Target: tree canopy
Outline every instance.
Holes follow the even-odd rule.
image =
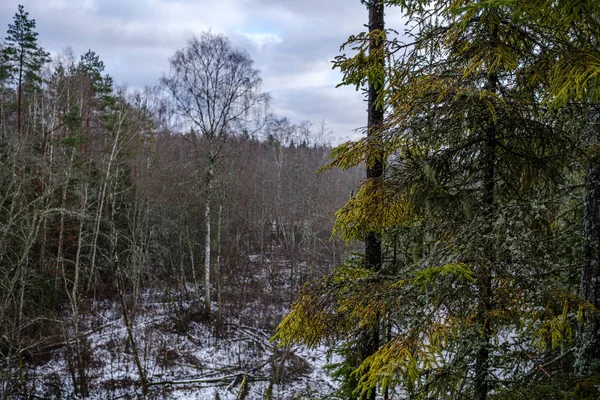
[[[377,76],[383,87],[377,100],[386,111],[385,123],[374,133],[335,148],[328,168],[348,168],[364,163],[372,166],[383,152],[387,171],[379,183],[366,179],[349,202],[336,215],[335,232],[347,239],[358,239],[371,230],[383,236],[385,262],[380,272],[374,272],[349,264],[338,268],[329,278],[306,286],[274,337],[284,343],[299,341],[314,345],[328,339],[341,340],[342,348],[353,342],[341,338],[358,336],[362,327],[376,325],[383,335],[377,351],[352,368],[346,379],[359,379],[350,397],[372,392],[416,398],[546,398],[549,392],[584,398],[586,379],[598,379],[598,277],[597,160],[588,156],[591,143],[597,143],[596,103],[598,64],[598,4],[584,1],[574,11],[562,3],[539,1],[387,1],[386,5],[400,7],[410,21],[402,37],[391,29],[377,34],[386,42],[381,55],[368,53],[369,32],[351,36],[344,46],[355,53],[335,59],[344,76],[343,84],[363,85]],[[385,69],[373,61],[376,56],[388,60]]]

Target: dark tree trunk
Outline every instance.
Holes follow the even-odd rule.
[[[18,140],[19,146],[21,141],[22,121],[22,87],[21,82],[19,82],[18,89],[17,111],[17,134]]]
[[[369,48],[371,53],[382,53],[378,61],[382,66],[385,62],[382,51],[384,44],[378,37],[378,32],[384,32],[384,4],[378,0],[373,0],[368,4],[369,16],[369,31],[371,35]],[[384,110],[376,104],[382,88],[378,82],[370,81],[368,89],[368,137],[372,138],[376,137],[384,122]],[[381,236],[380,232],[367,232],[365,236],[365,255],[364,260],[365,268],[376,271],[380,271],[382,264],[382,257]],[[364,328],[361,334],[360,352],[362,361],[375,352],[379,345],[379,335],[378,320],[373,326]],[[366,174],[368,180],[374,181],[375,185],[380,184],[384,171],[384,165],[383,154],[380,154],[372,165],[367,165]],[[371,394],[361,396],[362,399],[375,399],[377,393],[373,390]]]
[[[377,83],[369,82],[368,95],[368,137],[372,138],[376,137],[384,122],[384,113],[383,108],[377,106],[377,99],[382,88]],[[381,239],[379,232],[368,232],[365,237],[365,268],[377,271],[381,269],[382,260]],[[373,1],[369,6],[369,29],[370,33],[383,31],[384,27],[384,9],[383,4],[379,1]],[[372,166],[368,164],[366,170],[367,179],[372,181],[376,184],[380,184],[383,176],[384,168],[383,154],[379,154]],[[370,49],[371,53],[380,51],[385,43],[372,37],[370,41]],[[385,62],[382,56],[379,61],[382,65]]]
[[[492,306],[492,271],[495,260],[493,238],[493,231],[495,204],[494,200],[496,184],[496,150],[497,130],[496,123],[490,119],[484,138],[483,181],[483,188],[484,216],[486,220],[485,249],[488,258],[483,260],[477,275],[478,303],[477,321],[480,334],[475,366],[475,380],[474,384],[475,398],[479,400],[486,400],[489,389],[488,380],[491,330],[489,316]],[[488,88],[492,93],[496,93],[498,83],[496,74],[492,74],[488,81]]]
[[[583,258],[583,263],[581,271],[580,292],[581,296],[596,308],[600,308],[600,180],[600,155],[594,154],[587,168],[585,180],[585,191],[583,203],[583,230],[582,234],[583,244],[582,252]],[[592,373],[599,369],[597,364],[600,360],[600,319],[597,313],[588,310],[585,314],[584,321],[578,332],[577,373],[584,376]],[[592,146],[598,146],[598,137],[595,133],[592,142]]]
[[[485,244],[486,249],[489,259],[484,261],[484,265],[481,265],[477,278],[477,283],[479,298],[477,317],[478,326],[481,330],[479,348],[477,352],[475,368],[475,397],[479,400],[486,400],[489,388],[487,379],[489,367],[490,323],[488,315],[492,307],[491,301],[492,295],[492,267],[494,260],[494,250],[492,240],[494,201],[495,175],[495,129],[490,129],[486,135],[485,152],[484,202],[487,221],[487,237],[489,242]]]
[[[22,127],[22,91],[23,79],[24,57],[24,51],[25,51],[22,47],[20,51],[19,66],[19,72],[17,94],[17,132],[18,142],[19,148],[21,143]]]

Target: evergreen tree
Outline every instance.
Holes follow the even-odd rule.
[[[581,151],[578,159],[584,173],[583,210],[581,225],[582,253],[579,294],[595,309],[584,312],[585,317],[577,336],[578,344],[575,369],[580,376],[600,375],[600,280],[600,183],[600,161],[598,149],[600,142],[599,130],[600,90],[600,4],[595,1],[582,1],[575,4],[532,0],[519,4],[522,13],[536,23],[535,27],[548,42],[547,48],[540,52],[529,73],[531,85],[541,85],[544,103],[557,110],[570,110],[576,123],[571,126],[573,137],[581,142]]]
[[[573,219],[564,219],[569,185],[564,182],[576,165],[570,162],[576,140],[563,129],[565,115],[552,112],[540,102],[543,90],[527,79],[533,65],[553,46],[549,31],[539,29],[537,21],[511,2],[395,1],[412,20],[415,32],[410,43],[387,40],[385,57],[391,60],[378,101],[389,107],[387,122],[377,135],[339,146],[333,153],[332,166],[348,168],[363,162],[370,166],[382,151],[391,165],[379,186],[366,181],[351,200],[338,212],[335,231],[348,239],[358,239],[368,231],[380,231],[388,247],[395,250],[379,273],[348,266],[338,268],[330,278],[306,288],[276,335],[286,343],[298,340],[314,345],[324,338],[355,336],[357,327],[372,325],[378,315],[388,316],[382,347],[352,372],[361,393],[378,390],[416,398],[490,398],[493,393],[501,398],[524,395],[543,398],[563,380],[550,377],[568,373],[569,368],[556,362],[571,351],[576,314],[593,306],[575,295],[571,273],[579,263],[567,246]],[[364,77],[381,73],[365,53],[364,35],[350,38],[358,55],[338,59],[348,78],[359,84]],[[531,382],[531,375],[542,366],[550,379]]]
[[[16,84],[17,96],[17,130],[19,138],[22,136],[22,118],[23,98],[24,94],[30,93],[38,89],[42,79],[40,73],[44,64],[50,61],[49,53],[39,46],[37,42],[38,33],[34,31],[36,24],[35,20],[29,18],[29,13],[24,11],[24,7],[19,5],[18,10],[13,19],[13,24],[9,24],[5,45],[0,57],[0,77],[11,80]]]
[[[109,75],[102,75],[105,69],[104,63],[94,51],[89,50],[84,54],[83,54],[77,66],[77,70],[90,78],[92,87],[96,96],[102,101],[106,103],[109,100],[113,90],[113,78]]]

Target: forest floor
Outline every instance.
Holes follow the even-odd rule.
[[[325,396],[334,389],[335,384],[324,371],[327,359],[324,349],[309,350],[301,347],[278,349],[269,340],[274,331],[260,327],[260,320],[256,319],[254,324],[240,323],[240,317],[224,321],[220,335],[216,335],[214,322],[208,323],[202,313],[198,312],[201,307],[197,301],[152,301],[158,297],[148,293],[142,296],[131,324],[135,347],[131,343],[120,302],[105,301],[94,304],[85,320],[85,328],[80,337],[85,349],[85,377],[91,399],[277,399],[313,399]],[[66,399],[83,398],[74,393],[81,373],[77,370],[71,340],[53,351],[48,359],[29,371],[27,379],[33,398]],[[148,385],[147,394],[143,393],[134,348],[136,348]],[[260,319],[260,304],[248,304],[240,315],[249,313]],[[278,313],[283,315],[285,307]]]

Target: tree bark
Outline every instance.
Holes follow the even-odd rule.
[[[119,298],[122,309],[124,321],[125,322],[128,338],[132,347],[134,359],[138,372],[143,394],[146,395],[148,392],[148,382],[145,371],[142,364],[139,353],[133,330],[133,322],[129,317],[124,295],[125,291],[125,287],[123,279],[121,275],[120,267],[118,265],[118,260],[115,260],[116,265],[117,281]]]
[[[211,148],[208,160],[209,164],[207,172],[207,181],[205,205],[205,274],[205,295],[204,302],[206,315],[210,316],[211,312],[211,221],[210,217],[211,209],[211,201],[213,189],[214,173],[214,166],[215,162]]]
[[[71,305],[72,313],[73,332],[75,343],[75,353],[77,360],[77,371],[78,383],[73,382],[76,386],[76,392],[84,397],[89,395],[89,391],[86,373],[86,367],[83,355],[84,350],[84,346],[79,328],[81,322],[79,316],[79,280],[81,273],[81,253],[83,248],[85,212],[87,205],[87,184],[84,183],[83,190],[83,197],[81,207],[80,221],[78,233],[78,242],[76,256],[74,266],[74,275],[72,285],[71,292],[67,292]],[[63,274],[66,280],[66,275],[63,262]],[[66,281],[64,286],[67,288]]]
[[[219,205],[217,224],[216,257],[216,274],[217,296],[217,309],[216,334],[217,337],[221,337],[222,333],[223,320],[222,299],[222,278],[221,255],[221,243],[222,221],[223,203],[222,199]]]
[[[483,168],[483,189],[484,215],[486,227],[484,246],[488,259],[483,261],[479,268],[476,279],[479,297],[478,302],[477,319],[478,325],[481,329],[479,347],[477,351],[475,367],[475,379],[474,384],[475,398],[479,400],[486,400],[489,389],[488,377],[489,369],[490,343],[491,329],[489,315],[492,308],[492,272],[495,261],[493,238],[493,231],[495,207],[496,171],[496,149],[497,131],[496,122],[491,120],[484,137]],[[497,90],[497,76],[493,73],[488,80],[488,89],[494,94]]]
[[[382,53],[377,61],[382,67],[385,62],[382,51],[385,43],[380,39],[379,34],[384,31],[384,6],[382,1],[373,0],[367,4],[369,13],[369,28],[370,38],[369,49],[370,53]],[[368,86],[368,116],[367,137],[376,138],[384,122],[384,112],[383,107],[378,106],[377,101],[382,89],[381,84],[370,80]],[[382,264],[381,232],[366,232],[365,239],[365,255],[364,260],[365,268],[375,271],[380,271]],[[379,317],[373,326],[362,328],[360,343],[361,361],[365,359],[376,352],[379,345]],[[384,172],[384,163],[383,154],[379,154],[373,164],[366,167],[367,180],[373,181],[375,185],[381,184]],[[372,390],[369,394],[361,394],[361,399],[372,400],[376,399],[376,390]]]
[[[23,77],[22,79],[23,69],[23,55],[21,55],[21,58],[19,70],[18,90],[17,97],[18,95],[17,102],[17,124],[18,146],[18,150],[20,150],[22,131],[22,83]]]
[[[382,107],[378,107],[377,102],[381,89],[380,85],[374,82],[369,82],[368,93],[368,129],[367,133],[368,137],[376,137],[384,122],[384,111]],[[370,53],[381,52],[384,43],[373,36],[384,30],[384,7],[382,2],[373,0],[369,5],[369,33],[371,34],[370,43]],[[379,232],[367,232],[365,239],[365,268],[377,271],[381,268],[382,259],[381,248],[381,238]],[[384,165],[383,154],[380,154],[372,165],[367,165],[366,171],[367,179],[375,181],[375,184],[379,184],[384,172]],[[382,56],[378,61],[382,66],[385,62]]]
[[[600,308],[600,185],[600,155],[594,154],[588,165],[585,178],[585,190],[583,202],[583,219],[582,234],[583,244],[582,248],[583,262],[580,281],[580,293],[583,298],[597,309]],[[598,369],[598,365],[593,365],[600,360],[600,319],[595,311],[585,311],[583,325],[578,329],[577,373],[582,376],[586,376],[594,372],[594,369]],[[599,145],[598,134],[593,135],[591,147],[593,148]]]

